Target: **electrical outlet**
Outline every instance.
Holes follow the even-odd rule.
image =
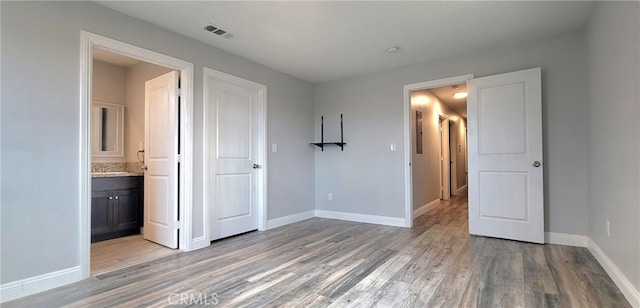
[[[607,236],[610,236],[610,221],[608,220],[606,220],[606,232]]]
[[[271,149],[272,147],[272,152],[275,152],[273,153],[277,152],[277,144],[275,143],[273,143]]]
[[[328,193],[328,200],[332,201],[333,199],[333,194],[332,193]]]

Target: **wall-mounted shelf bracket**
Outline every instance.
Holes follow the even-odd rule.
[[[343,133],[343,116],[341,113],[340,118],[340,128],[341,138],[340,142],[324,142],[324,118],[325,117],[321,116],[321,142],[317,143],[311,143],[309,144],[314,145],[322,149],[320,150],[324,152],[324,147],[327,145],[335,145],[340,147],[342,152],[343,150],[344,152],[344,146],[347,144],[344,142]]]

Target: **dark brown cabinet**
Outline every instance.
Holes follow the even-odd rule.
[[[92,178],[91,228],[91,243],[130,235],[139,234],[143,216],[143,176],[127,176],[123,177],[114,177]]]

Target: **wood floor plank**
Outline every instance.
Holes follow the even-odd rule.
[[[589,251],[583,248],[553,245],[541,245],[468,235],[466,196],[462,195],[433,206],[415,220],[411,229],[318,218],[310,219],[264,232],[252,232],[212,242],[210,247],[191,252],[174,254],[100,274],[80,282],[6,303],[2,307],[129,307],[202,306],[202,298],[221,307],[540,307],[631,307],[617,287]],[[126,258],[122,251],[113,251],[111,259]],[[182,297],[192,302],[174,303]],[[96,255],[103,256],[107,253],[96,251]]]

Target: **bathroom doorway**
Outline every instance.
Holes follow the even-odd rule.
[[[178,252],[176,245],[166,247],[152,241],[145,230],[145,223],[157,202],[147,202],[157,197],[150,195],[151,189],[145,175],[148,163],[145,159],[145,151],[149,146],[149,135],[146,121],[149,116],[147,103],[149,99],[144,86],[161,76],[175,74],[175,70],[113,52],[102,48],[94,47],[92,51],[91,122],[91,169],[92,173],[91,224],[91,274],[93,275],[148,261]],[[171,140],[172,135],[163,132],[155,138],[162,140]]]
[[[97,273],[117,269],[109,266],[101,268],[101,264],[110,263],[119,268],[152,260],[165,255],[199,248],[201,243],[192,237],[193,135],[193,64],[125,43],[83,31],[81,35],[81,124],[81,194],[79,251],[81,273],[85,278]],[[123,76],[124,81],[113,78],[105,80],[106,89],[95,86],[100,78],[94,78],[94,71]],[[124,94],[113,94],[111,86],[125,89]],[[144,238],[150,234],[154,235],[153,240],[169,248],[154,244]],[[158,78],[167,82],[164,90],[158,88]],[[119,61],[127,68],[115,68],[112,64]],[[162,164],[155,163],[163,154],[167,158]],[[136,80],[140,87],[129,87],[132,80]],[[98,261],[98,257],[111,258],[108,262]],[[132,96],[143,103],[130,103]],[[155,212],[149,210],[149,203],[154,204]],[[141,123],[133,120],[143,114]],[[115,95],[121,102],[116,101],[108,95]],[[167,241],[158,238],[158,230],[162,235]],[[96,126],[102,130],[96,133]]]

